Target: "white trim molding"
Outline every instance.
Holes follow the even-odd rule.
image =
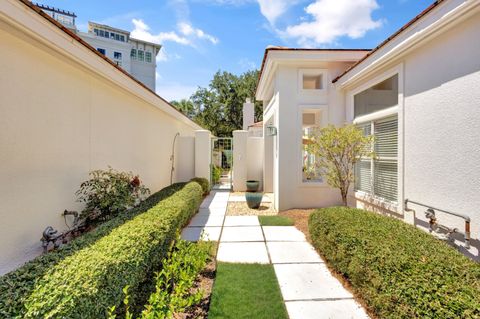
[[[316,96],[321,95],[325,95],[327,91],[328,73],[328,69],[310,69],[302,68],[298,70],[298,81],[297,79],[298,85],[297,90],[300,95],[312,95]],[[304,77],[306,76],[316,77],[318,76],[320,77],[321,85],[320,89],[304,89]]]
[[[398,143],[397,166],[397,204],[393,205],[386,201],[380,206],[388,207],[393,211],[399,214],[404,214],[404,108],[404,63],[402,62],[391,68],[380,73],[358,86],[350,89],[346,92],[346,123],[352,123],[357,124],[385,118],[396,114],[398,118]],[[398,75],[398,101],[397,105],[369,114],[354,118],[354,96],[395,75]],[[371,204],[378,205],[382,199],[376,198]],[[368,198],[364,196],[361,200],[368,202]]]
[[[321,104],[309,105],[303,104],[298,106],[297,119],[297,130],[296,134],[299,145],[298,150],[298,161],[296,167],[298,174],[297,183],[298,187],[328,187],[325,178],[320,182],[305,182],[303,179],[303,151],[302,147],[303,131],[303,115],[304,111],[320,112],[320,129],[328,125],[329,112],[327,104]]]

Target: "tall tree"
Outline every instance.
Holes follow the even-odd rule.
[[[191,100],[183,99],[179,100],[181,101],[171,101],[171,104],[176,107],[176,108],[187,116],[192,119],[198,114],[198,111],[195,106]]]
[[[214,76],[207,88],[200,88],[192,95],[191,99],[198,113],[194,116],[194,120],[217,136],[231,136],[233,130],[241,129],[243,121],[243,104],[247,98],[255,99],[254,98],[258,77],[258,70],[246,72],[238,76],[231,73],[218,71]],[[262,106],[260,102],[255,102],[255,121],[261,120],[263,111]]]

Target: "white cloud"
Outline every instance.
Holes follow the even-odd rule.
[[[219,42],[218,38],[206,33],[202,30],[197,28],[194,28],[191,24],[184,22],[182,22],[178,24],[179,30],[184,36],[195,36],[199,38],[200,39],[205,39],[209,41],[213,44],[217,44]]]
[[[158,43],[162,44],[166,41],[172,41],[181,44],[185,45],[189,45],[190,41],[186,38],[179,35],[175,31],[165,32],[161,32],[157,34],[153,34],[150,32],[150,28],[143,20],[137,19],[133,19],[132,22],[135,27],[133,31],[131,31],[131,37],[150,42]]]
[[[246,4],[251,2],[255,2],[255,0],[193,0],[194,2],[198,2],[203,3],[207,2],[220,5],[231,5],[238,6]]]
[[[162,47],[158,54],[157,53],[156,60],[158,62],[163,62],[171,60],[177,60],[181,58],[181,57],[179,54],[175,53],[171,53],[166,51],[165,47]]]
[[[328,44],[334,43],[339,37],[346,36],[354,39],[363,37],[367,31],[375,29],[382,25],[382,20],[373,20],[371,15],[373,11],[379,7],[376,0],[317,0],[305,8],[306,13],[310,15],[312,19],[310,21],[287,27],[285,31],[281,32],[284,36],[298,39],[298,44],[306,46]]]
[[[215,4],[219,5],[238,6],[255,3],[259,5],[261,13],[269,22],[270,24],[274,25],[277,19],[278,18],[288,11],[290,7],[296,4],[302,0],[195,0],[195,1],[204,3],[206,1]]]
[[[260,7],[260,10],[263,16],[273,25],[278,18],[285,13],[288,9],[294,2],[290,0],[257,0]]]
[[[190,24],[183,22],[178,24],[179,34],[175,31],[161,32],[157,34],[153,34],[150,30],[150,28],[143,20],[139,19],[132,19],[132,23],[134,24],[134,29],[131,33],[131,37],[146,41],[151,42],[162,44],[167,41],[174,42],[183,45],[187,45],[194,46],[193,41],[197,39],[207,40],[213,44],[217,44],[219,42],[218,38],[206,33],[202,30],[194,27]]]

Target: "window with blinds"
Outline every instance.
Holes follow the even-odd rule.
[[[355,171],[355,190],[361,191],[393,202],[397,202],[397,193],[398,177],[397,173],[398,167],[398,121],[397,116],[358,125],[365,135],[370,135],[373,131],[375,138],[373,148],[376,155],[375,159],[362,159],[356,164]]]

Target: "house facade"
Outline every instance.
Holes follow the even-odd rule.
[[[156,57],[160,51],[161,45],[130,37],[130,32],[110,26],[93,22],[88,22],[88,32],[82,32],[77,29],[75,22],[76,15],[74,13],[56,8],[37,4],[37,7],[41,9],[50,16],[73,32],[104,55],[128,72],[152,90],[155,90],[156,82]]]
[[[1,216],[0,231],[0,275],[12,270],[42,253],[41,235],[45,228],[50,226],[61,232],[74,222],[72,218],[61,216],[64,209],[80,211],[84,208],[77,200],[75,193],[92,170],[112,168],[122,171],[131,171],[139,175],[143,183],[154,193],[176,181],[187,181],[195,176],[209,177],[210,144],[210,132],[204,130],[114,62],[104,56],[69,29],[65,28],[27,0],[0,0],[0,111],[0,181]]]
[[[312,165],[316,159],[305,150],[310,128],[353,123],[366,133],[375,135],[376,160],[362,159],[356,167],[355,180],[349,199],[350,205],[384,212],[425,228],[430,227],[424,213],[429,208],[435,208],[437,222],[456,232],[454,236],[466,254],[478,259],[480,223],[480,156],[480,42],[477,37],[480,26],[480,2],[468,0],[447,0],[436,2],[372,51],[351,50],[307,50],[271,47],[266,50],[256,98],[264,102],[264,180],[265,190],[275,193],[275,207],[279,210],[337,205],[341,203],[339,191],[328,186]],[[470,243],[464,239],[469,231],[471,238]]]

